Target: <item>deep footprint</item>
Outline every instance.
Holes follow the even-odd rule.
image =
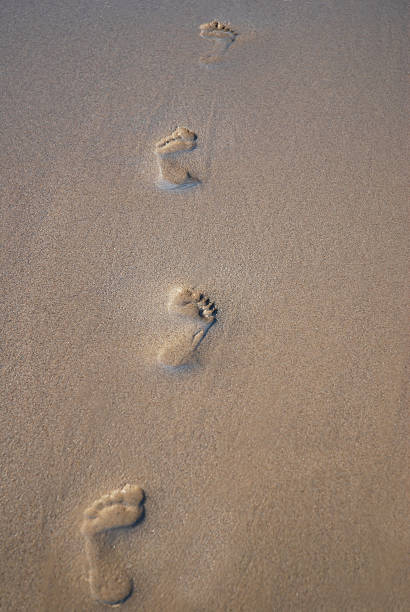
[[[114,605],[123,602],[131,595],[133,588],[133,580],[128,576],[124,567],[114,556],[113,552],[106,542],[106,535],[110,530],[132,526],[143,516],[144,491],[137,485],[126,484],[124,488],[115,490],[108,494],[103,496],[85,510],[81,527],[81,532],[85,539],[86,553],[89,565],[89,580],[92,597],[105,604]]]
[[[170,135],[157,142],[154,150],[157,155],[159,164],[159,176],[157,181],[157,185],[160,189],[169,190],[180,190],[193,187],[199,183],[198,179],[192,177],[188,170],[177,163],[174,158],[176,153],[187,152],[195,148],[197,137],[195,133],[188,129],[183,127],[177,127]]]
[[[183,288],[179,287],[172,292],[168,307],[170,313],[185,317],[190,324],[185,330],[163,346],[158,353],[158,362],[163,366],[174,369],[189,365],[192,362],[195,352],[211,327],[216,321],[217,310],[215,305],[198,290],[190,288]]]
[[[214,46],[212,53],[201,57],[201,62],[208,64],[215,63],[219,63],[222,61],[222,57],[234,41],[238,35],[238,33],[234,31],[228,23],[219,22],[218,20],[213,20],[213,21],[199,25],[201,37],[212,41]]]

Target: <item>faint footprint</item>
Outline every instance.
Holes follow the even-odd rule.
[[[223,23],[216,20],[211,21],[211,22],[200,25],[200,36],[213,41],[213,52],[205,56],[201,57],[201,62],[208,64],[215,63],[221,63],[223,55],[234,41],[238,34],[232,29],[228,23]]]
[[[158,157],[160,174],[156,185],[161,189],[174,190],[180,190],[195,186],[199,183],[198,179],[193,178],[187,170],[179,165],[174,159],[176,155],[181,152],[188,152],[195,148],[197,137],[195,133],[183,127],[177,127],[170,135],[157,142],[155,146],[155,151]]]
[[[107,541],[107,532],[114,529],[133,526],[142,516],[143,512],[144,492],[139,486],[126,484],[123,489],[117,489],[95,501],[90,507],[85,510],[81,527],[81,532],[85,538],[86,553],[89,565],[89,579],[92,596],[101,602],[112,605],[121,603],[131,595],[133,588],[133,581],[128,575],[123,565],[115,558],[112,548]]]
[[[199,291],[191,288],[187,288],[177,287],[170,297],[168,308],[170,312],[184,317],[191,322],[189,327],[164,345],[160,350],[158,356],[158,361],[161,365],[172,368],[177,368],[188,365],[191,361],[197,348],[206,335],[210,328],[216,321],[217,310],[214,304]]]

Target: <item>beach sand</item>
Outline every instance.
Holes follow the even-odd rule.
[[[406,197],[406,6],[401,0],[180,1],[4,0],[1,7],[0,38],[2,63],[2,263],[3,373],[1,421],[1,514],[0,609],[5,611],[78,612],[108,609],[90,591],[88,539],[82,512],[102,496],[129,483],[145,490],[145,515],[136,526],[108,531],[104,542],[107,566],[127,573],[135,589],[120,609],[152,612],[407,611],[410,593],[406,564],[410,538],[407,521],[408,433],[406,408],[408,212]],[[216,320],[182,368],[165,367],[157,361],[167,345],[194,337],[199,319],[169,311],[169,297],[178,287],[199,289],[217,308]],[[161,160],[154,146],[180,126],[196,134],[195,147],[169,154],[166,183],[158,185]],[[214,19],[229,22],[236,35],[230,39],[201,37],[199,26]],[[187,176],[195,178],[191,188],[181,189]]]

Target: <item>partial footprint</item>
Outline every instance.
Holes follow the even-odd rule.
[[[85,538],[86,553],[89,565],[89,580],[91,592],[93,597],[103,603],[112,605],[121,603],[131,595],[133,588],[133,581],[128,575],[123,565],[115,557],[112,549],[107,542],[107,532],[119,528],[129,527],[135,524],[143,515],[144,492],[139,486],[126,484],[124,488],[115,490],[108,494],[104,495],[85,510],[81,527],[81,532]]]
[[[191,176],[188,170],[181,166],[173,160],[165,159],[161,159],[159,162],[159,175],[157,181],[157,187],[163,190],[176,190],[178,191],[190,188],[198,185],[199,180]]]
[[[201,58],[201,62],[208,64],[220,63],[224,54],[239,34],[233,30],[228,23],[225,23],[214,20],[210,22],[200,25],[200,36],[210,40],[213,42],[213,49],[211,53],[202,57]]]
[[[205,337],[210,328],[216,321],[217,310],[214,304],[199,291],[191,288],[186,288],[178,287],[173,292],[170,297],[168,308],[170,312],[185,317],[189,323],[188,327],[161,348],[158,355],[158,362],[163,366],[171,368],[177,368],[188,365],[192,361],[195,352],[201,342]]]
[[[160,140],[155,146],[155,151],[158,157],[160,174],[157,182],[157,186],[162,189],[170,190],[179,190],[189,188],[196,185],[200,182],[191,176],[188,170],[181,166],[173,159],[177,153],[190,151],[195,148],[197,137],[195,133],[184,127],[177,127],[170,135]]]
[[[184,127],[177,127],[170,135],[160,140],[155,146],[155,151],[161,155],[182,151],[189,151],[195,148],[197,137],[195,133]]]

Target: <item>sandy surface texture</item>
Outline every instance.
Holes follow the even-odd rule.
[[[0,610],[7,612],[94,612],[120,601],[123,612],[399,612],[408,610],[408,420],[406,409],[408,212],[406,193],[406,2],[399,0],[114,0],[3,0],[0,5],[2,217],[1,311],[2,323],[0,577]]]

